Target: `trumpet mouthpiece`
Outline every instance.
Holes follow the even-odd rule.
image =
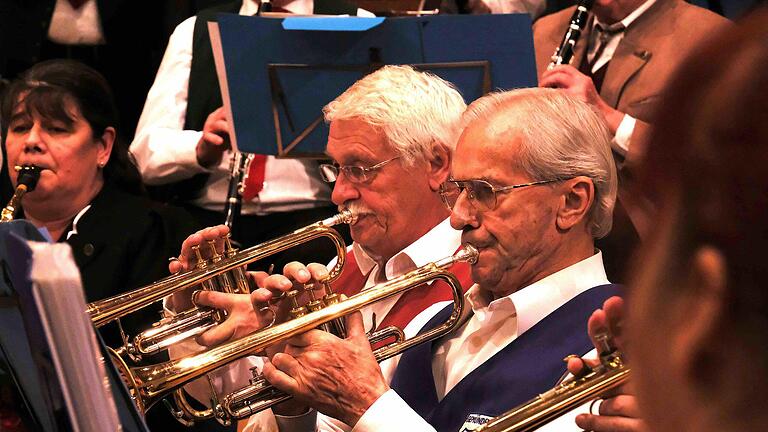
[[[345,224],[352,225],[356,222],[358,217],[357,213],[352,210],[348,209],[344,209],[339,212],[341,213],[329,218],[322,221],[322,224],[326,226],[334,226],[340,224]]]
[[[457,258],[467,262],[471,265],[476,263],[479,256],[479,252],[477,248],[473,245],[469,243],[465,243],[462,245],[462,249],[457,252]]]

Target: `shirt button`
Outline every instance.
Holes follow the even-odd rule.
[[[90,243],[88,243],[84,245],[83,249],[83,253],[87,256],[91,256],[94,252],[94,246]]]

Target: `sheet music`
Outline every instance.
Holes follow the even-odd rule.
[[[53,363],[62,388],[67,409],[74,431],[90,432],[115,431],[122,430],[118,417],[117,409],[106,376],[103,358],[100,353],[90,316],[86,312],[86,305],[79,272],[75,264],[69,245],[62,243],[51,244],[28,242],[33,254],[31,274],[35,302],[41,317],[41,321],[51,352]]]

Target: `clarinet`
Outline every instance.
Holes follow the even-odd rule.
[[[34,190],[40,177],[40,168],[36,166],[15,166],[14,169],[19,173],[17,179],[17,186],[12,197],[0,214],[0,223],[8,222],[12,221],[24,195],[25,194]]]
[[[238,151],[233,153],[230,163],[230,178],[227,197],[225,204],[225,219],[224,224],[232,230],[237,219],[240,215],[242,204],[242,196],[245,185],[245,181],[253,155],[242,153]]]
[[[551,62],[548,66],[548,71],[558,65],[565,64],[569,64],[574,53],[575,47],[586,25],[589,12],[595,0],[580,0],[577,4],[576,9],[570,20],[567,30],[564,35],[562,41],[551,58]]]

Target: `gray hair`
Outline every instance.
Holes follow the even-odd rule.
[[[430,73],[417,71],[409,66],[386,66],[359,80],[323,109],[326,122],[357,118],[382,131],[393,148],[401,154],[405,164],[412,166],[417,161],[429,161],[434,154],[437,146],[445,146],[452,154],[461,131],[459,122],[466,105],[461,95],[452,84]]]
[[[612,226],[612,215],[617,193],[617,173],[610,145],[611,136],[603,120],[592,107],[568,95],[564,91],[555,89],[534,88],[514,90],[486,95],[471,104],[461,119],[464,127],[477,120],[489,119],[489,134],[498,137],[513,130],[524,138],[521,144],[515,166],[534,180],[566,179],[581,175],[591,177],[595,188],[595,202],[589,212],[589,226],[593,237],[600,238],[608,234]]]

